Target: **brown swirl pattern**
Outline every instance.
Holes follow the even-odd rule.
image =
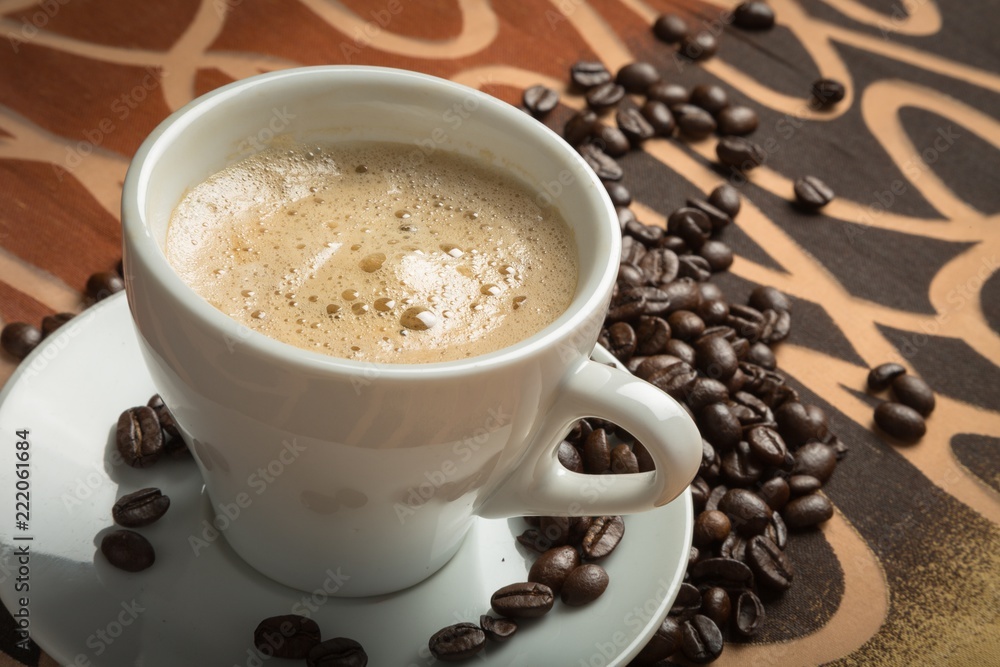
[[[779,351],[779,364],[812,400],[826,409],[851,452],[825,490],[839,510],[829,524],[801,541],[792,558],[816,563],[808,586],[798,586],[770,608],[769,630],[754,643],[729,646],[718,664],[973,665],[1000,663],[1000,389],[1000,200],[992,170],[1000,155],[1000,65],[990,8],[976,4],[925,0],[771,0],[780,22],[770,34],[745,33],[726,26],[735,0],[530,0],[523,2],[467,0],[177,0],[161,3],[8,0],[0,3],[0,208],[0,319],[35,321],[52,312],[79,311],[86,275],[113,267],[120,254],[118,215],[120,188],[130,156],[159,120],[200,94],[240,77],[298,65],[342,63],[387,65],[424,71],[477,87],[516,104],[524,87],[542,82],[561,91],[566,109],[582,107],[582,99],[565,88],[567,67],[577,59],[599,57],[613,70],[637,57],[655,63],[668,78],[687,84],[721,82],[761,113],[760,143],[773,139],[767,162],[741,187],[745,207],[727,239],[739,254],[724,285],[736,301],[758,283],[772,284],[796,299],[796,329]],[[687,195],[709,190],[724,180],[713,167],[714,143],[658,140],[624,160],[639,219],[664,224],[664,215]],[[866,367],[893,359],[928,380],[940,394],[924,440],[902,447],[872,432],[872,399],[863,392]],[[677,11],[704,28],[724,31],[719,55],[699,65],[677,59],[649,34],[651,20],[663,11]],[[812,172],[833,185],[840,196],[819,216],[804,217],[787,206],[795,177]],[[831,110],[814,109],[807,98],[810,82],[823,75],[847,83],[847,99]],[[49,657],[1,643],[0,665],[53,665]],[[15,364],[0,359],[0,381],[8,378]]]

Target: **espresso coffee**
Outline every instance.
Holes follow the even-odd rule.
[[[534,192],[517,178],[486,162],[440,149],[415,161],[413,145],[378,142],[352,142],[315,146],[275,146],[230,166],[190,190],[173,214],[167,234],[167,257],[182,279],[215,307],[251,329],[292,345],[344,358],[386,363],[424,363],[463,359],[505,348],[538,332],[564,312],[575,294],[578,269],[573,234],[554,206],[539,206]]]

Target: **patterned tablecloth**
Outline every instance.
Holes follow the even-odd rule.
[[[581,59],[601,59],[612,72],[634,59],[652,62],[666,79],[686,85],[718,83],[761,116],[754,140],[766,148],[766,162],[739,185],[745,208],[721,237],[738,253],[730,271],[717,279],[733,303],[744,300],[754,284],[772,284],[795,299],[792,335],[777,348],[778,362],[808,401],[822,406],[849,453],[823,491],[835,503],[835,516],[819,530],[795,538],[792,554],[799,576],[786,596],[769,604],[767,627],[750,643],[728,645],[718,665],[961,665],[1000,664],[1000,211],[1000,65],[994,4],[956,0],[771,0],[778,24],[769,31],[744,31],[731,25],[734,0],[433,0],[172,0],[164,3],[115,0],[4,0],[0,9],[0,320],[38,322],[48,314],[85,308],[81,292],[90,273],[113,270],[120,257],[119,195],[128,162],[145,136],[170,112],[224,83],[262,72],[302,65],[347,63],[395,66],[447,77],[519,105],[524,88],[540,82],[561,92],[561,105],[546,121],[557,129],[584,100],[567,87],[569,65]],[[657,225],[689,196],[708,191],[728,178],[715,164],[715,137],[699,141],[656,139],[621,159],[639,220]],[[869,366],[896,360],[931,384],[939,401],[920,443],[906,447],[875,431],[865,381]],[[654,37],[649,26],[661,12],[676,12],[700,29],[720,34],[718,55],[694,64]],[[809,173],[833,186],[838,197],[818,215],[807,215],[789,205],[794,180]],[[0,665],[55,665],[38,647],[18,649],[11,614],[0,615]],[[846,83],[846,99],[827,110],[810,105],[810,85],[822,75]],[[0,357],[0,382],[11,376],[16,360]]]

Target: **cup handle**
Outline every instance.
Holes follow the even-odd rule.
[[[558,396],[526,455],[509,476],[475,512],[486,519],[527,515],[554,516],[594,516],[636,513],[664,505],[682,493],[697,473],[702,457],[701,435],[687,412],[669,395],[624,370],[586,359],[568,373]],[[655,471],[645,473],[587,475],[573,472],[560,465],[557,456],[558,446],[574,422],[585,417],[597,417],[621,425],[646,447],[655,464]]]

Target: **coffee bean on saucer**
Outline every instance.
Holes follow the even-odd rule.
[[[634,94],[644,94],[649,87],[661,79],[656,67],[647,62],[633,62],[623,66],[618,72],[616,76],[616,83],[624,88],[626,92]]]
[[[304,659],[310,655],[310,651],[319,644],[321,638],[319,626],[315,621],[302,615],[289,614],[269,617],[261,621],[254,631],[254,645],[264,655],[274,657],[294,659]]]
[[[599,565],[592,563],[588,563],[576,567],[566,578],[561,594],[561,601],[570,606],[582,606],[592,602],[602,595],[609,585],[609,578],[605,569]]]
[[[544,553],[533,563],[528,575],[528,581],[544,584],[550,588],[554,594],[559,594],[569,574],[580,565],[580,557],[576,548],[568,545],[551,548]]]
[[[654,34],[659,40],[669,44],[676,44],[689,34],[689,28],[687,22],[682,18],[675,14],[661,14],[654,22],[652,28]]]
[[[106,534],[101,542],[100,550],[110,564],[119,569],[131,572],[139,572],[152,566],[155,561],[155,552],[148,540],[140,534],[131,530],[119,529]]]
[[[153,409],[162,428],[166,435],[172,438],[179,438],[180,436],[175,420],[159,394],[154,394],[147,403],[147,406]]]
[[[920,439],[926,432],[926,425],[924,419],[918,411],[901,403],[887,401],[877,406],[874,412],[874,419],[877,425],[887,434],[902,441],[914,442]]]
[[[583,144],[577,150],[599,178],[603,180],[618,181],[622,179],[623,173],[621,166],[615,160],[602,150],[593,144]]]
[[[589,107],[596,112],[600,113],[606,111],[619,103],[623,98],[625,94],[625,89],[620,85],[612,81],[594,86],[587,91],[586,96],[586,101]]]
[[[881,391],[889,387],[894,380],[907,372],[904,366],[897,363],[888,362],[879,365],[870,370],[867,379],[867,386],[874,391]]]
[[[689,103],[674,104],[670,109],[682,134],[688,138],[698,140],[706,138],[716,130],[717,124],[711,114],[700,107]]]
[[[626,106],[622,105],[616,113],[616,121],[618,126],[622,133],[626,136],[633,147],[638,147],[645,141],[653,137],[657,132],[653,125],[648,121],[639,108],[630,105]]]
[[[741,137],[725,136],[720,139],[716,147],[716,153],[721,164],[743,171],[748,171],[757,167],[764,163],[767,157],[762,148],[757,144]]]
[[[710,194],[708,199],[708,203],[723,212],[731,218],[735,218],[739,212],[741,207],[741,199],[738,191],[731,184],[725,183],[715,188]]]
[[[122,278],[117,272],[98,272],[89,277],[86,284],[85,292],[88,298],[95,302],[100,301],[115,293],[122,291],[125,286]]]
[[[6,325],[0,333],[0,344],[7,353],[19,360],[27,356],[42,340],[42,333],[37,326],[22,322],[14,322]]]
[[[772,28],[775,22],[775,14],[773,9],[766,2],[754,0],[755,1],[744,2],[737,6],[734,13],[734,24],[741,28],[749,30],[766,30]]]
[[[827,78],[816,80],[812,85],[811,92],[814,99],[819,106],[830,106],[843,100],[846,94],[846,90],[843,84],[838,81]]]
[[[428,642],[428,647],[432,655],[439,660],[446,662],[454,662],[466,660],[477,654],[486,646],[486,635],[480,627],[472,623],[464,622],[446,627],[435,633]]]
[[[535,85],[526,89],[523,94],[523,103],[527,110],[534,116],[539,117],[546,115],[554,109],[559,103],[559,94],[554,90],[542,85]]]
[[[691,92],[690,103],[700,107],[704,109],[715,116],[729,105],[728,93],[721,86],[713,84],[702,84],[694,87]]]
[[[323,641],[312,648],[307,655],[306,662],[307,667],[366,667],[368,663],[368,656],[361,644],[353,639],[339,637]]]
[[[717,625],[709,618],[698,613],[690,620],[685,622],[682,627],[682,651],[684,656],[696,664],[706,664],[714,661],[721,655],[724,644],[722,633]]]
[[[725,135],[735,135],[742,136],[752,133],[757,129],[759,122],[757,114],[749,107],[741,105],[733,105],[723,109],[717,114],[716,118],[719,133]]]
[[[112,509],[112,516],[115,522],[122,526],[132,528],[146,526],[156,521],[165,514],[170,505],[170,499],[157,488],[144,488],[121,497],[117,500]]]
[[[505,586],[497,590],[491,597],[490,603],[493,610],[500,615],[509,618],[534,618],[542,616],[552,608],[555,599],[552,590],[546,585],[533,582],[523,582]]]
[[[488,640],[499,643],[505,642],[515,634],[518,628],[517,621],[507,618],[498,618],[485,614],[480,616],[480,626]]]
[[[794,193],[796,202],[800,207],[809,211],[817,211],[831,202],[835,197],[835,193],[828,185],[818,178],[810,175],[797,179],[794,183]]]
[[[608,82],[612,80],[612,76],[603,63],[598,61],[579,61],[571,66],[570,73],[572,82],[581,89],[589,89]]]
[[[696,33],[686,35],[680,42],[679,52],[683,55],[694,61],[705,60],[715,55],[718,49],[718,42],[716,37],[710,32],[704,30]]]
[[[139,468],[148,467],[157,461],[163,453],[163,438],[160,423],[154,410],[147,406],[141,406],[128,409],[120,415],[117,426],[116,435],[116,443],[118,451],[128,465]]]
[[[43,317],[41,329],[43,337],[46,337],[53,333],[75,316],[73,313],[65,312]]]
[[[621,541],[625,530],[625,525],[621,516],[601,516],[594,519],[582,541],[581,548],[584,558],[596,560],[606,557],[611,554]]]
[[[934,393],[928,384],[920,378],[912,375],[901,375],[893,380],[891,386],[893,392],[899,402],[912,408],[925,417],[933,411],[936,403]]]

